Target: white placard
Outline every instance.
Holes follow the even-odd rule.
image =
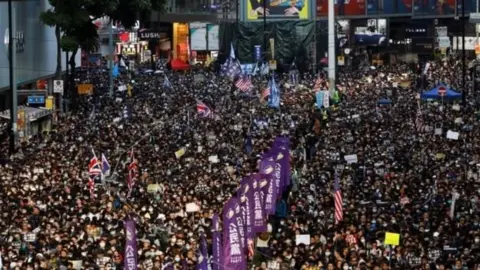
[[[121,85],[119,86],[118,87],[118,91],[123,92],[127,90],[127,86],[125,85]]]
[[[442,128],[435,128],[434,134],[437,135],[442,135]]]
[[[219,160],[217,155],[212,155],[214,156],[209,156],[208,159],[209,162],[214,163],[219,163]]]
[[[309,234],[302,234],[300,235],[296,235],[296,245],[304,244],[308,246],[308,244],[309,246],[311,241],[310,236]]]
[[[459,136],[459,132],[456,132],[449,130],[447,132],[446,138],[449,139],[454,140],[458,140]]]
[[[63,80],[54,80],[53,88],[53,92],[55,93],[59,93],[63,95],[64,91],[64,84]]]
[[[24,236],[24,241],[27,242],[35,242],[36,240],[36,234],[34,233],[26,233]]]
[[[200,206],[199,206],[195,203],[187,203],[186,206],[186,211],[187,213],[196,212],[200,211]]]
[[[347,164],[358,163],[358,158],[356,154],[353,154],[349,155],[345,155],[344,158],[347,163]]]

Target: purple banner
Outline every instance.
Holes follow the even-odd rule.
[[[124,269],[127,270],[136,270],[137,268],[137,241],[136,236],[135,221],[133,220],[125,220],[124,222],[124,226],[126,238],[125,250],[124,255]]]
[[[274,148],[276,145],[278,149],[280,154],[278,155],[277,156],[277,162],[280,163],[282,169],[281,170],[281,176],[284,190],[285,189],[291,184],[290,181],[290,176],[291,178],[290,171],[290,141],[288,137],[277,137],[274,142]]]
[[[243,220],[244,224],[245,239],[246,241],[254,239],[253,222],[253,200],[254,202],[253,195],[253,188],[252,184],[253,180],[251,176],[249,176],[242,179],[240,183],[240,187],[237,191],[237,197],[240,198],[241,216]]]
[[[252,177],[253,197],[253,232],[256,233],[266,232],[267,230],[266,219],[266,215],[264,209],[264,194],[262,188],[268,187],[268,180],[260,174],[256,174]]]
[[[200,245],[198,259],[196,270],[208,270],[208,256],[207,245],[205,237],[203,233],[204,232],[201,232],[200,239]]]
[[[245,254],[243,248],[245,241],[242,237],[244,234],[242,230],[243,223],[240,212],[240,203],[238,199],[232,196],[226,203],[223,210],[223,262],[222,269],[243,270],[247,268]]]
[[[212,218],[212,253],[213,259],[212,266],[212,270],[218,270],[222,269],[221,266],[224,263],[221,261],[222,255],[221,234],[219,224],[219,218],[218,214],[214,214]]]
[[[281,189],[281,169],[280,164],[276,163],[273,157],[276,156],[276,153],[269,152],[269,154],[264,155],[260,163],[260,173],[263,174],[268,175],[272,178],[269,179],[268,188],[266,193],[264,202],[265,202],[264,208],[267,214],[275,214],[276,201],[279,193]]]

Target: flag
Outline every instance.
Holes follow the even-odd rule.
[[[253,148],[253,142],[250,134],[248,134],[245,140],[245,150],[249,155],[252,152]]]
[[[127,93],[128,97],[132,97],[133,93],[132,91],[133,89],[132,85],[128,84],[127,85]]]
[[[172,86],[166,74],[164,79],[163,86],[164,87],[168,89],[172,89]]]
[[[110,170],[111,168],[109,163],[105,155],[102,153],[101,157],[102,161],[101,164],[102,170],[102,174],[107,176],[110,175]]]
[[[262,91],[262,100],[264,100],[269,96],[270,96],[271,91],[270,84],[269,82],[269,86]]]
[[[269,68],[268,63],[264,62],[261,67],[260,74],[263,75],[268,75],[269,71]]]
[[[199,251],[197,257],[197,263],[196,270],[208,270],[208,256],[207,245],[204,234],[205,233],[201,232],[200,237],[200,244]]]
[[[272,74],[271,84],[270,89],[270,93],[268,105],[273,108],[279,108],[280,106],[280,92],[277,86],[275,81],[274,74]]]
[[[275,172],[276,167],[276,163],[272,157],[271,153],[269,153],[269,156],[263,156],[260,162],[260,167],[259,172],[267,179],[267,183],[268,187],[266,187],[266,192],[264,196],[264,202],[263,207],[266,214],[275,214],[275,204],[279,193],[280,181],[280,175]]]
[[[315,92],[316,92],[320,91],[322,86],[323,80],[319,77],[318,76],[317,80],[316,80],[312,90]]]
[[[259,233],[267,231],[266,216],[265,218],[266,211],[264,207],[264,195],[266,194],[263,190],[264,187],[268,186],[268,178],[264,175],[258,174],[254,174],[252,177],[253,201],[253,221],[252,228],[255,233]]]
[[[253,86],[253,85],[250,78],[247,74],[248,73],[244,73],[244,75],[240,78],[239,78],[235,84],[236,87],[240,90],[244,92],[246,92],[250,91]]]
[[[128,196],[130,196],[132,190],[138,173],[138,163],[134,156],[134,150],[132,147],[132,151],[130,153],[130,163],[128,166],[128,175],[127,180],[128,192]]]
[[[342,195],[340,187],[340,181],[339,176],[337,172],[335,172],[334,178],[334,195],[335,215],[335,223],[338,224],[343,218],[343,202]]]
[[[91,112],[89,116],[89,119],[92,120],[95,118],[96,112],[96,108],[95,104],[94,104]]]
[[[241,66],[238,60],[236,59],[234,50],[233,45],[232,43],[231,46],[230,54],[225,63],[222,65],[221,70],[221,74],[222,74],[228,77],[233,80],[235,78],[240,75],[242,71]]]
[[[235,197],[231,197],[225,204],[223,210],[223,252],[222,256],[223,260],[221,269],[247,269],[246,260],[244,249],[244,232],[242,231],[243,227],[238,223],[243,223],[240,212],[240,205],[239,200]]]
[[[119,69],[118,64],[115,64],[113,68],[112,73],[113,77],[115,77],[115,78],[119,76]]]
[[[198,113],[200,117],[205,118],[213,118],[214,116],[213,112],[207,105],[202,102],[198,100],[197,101],[197,113]]]
[[[126,241],[124,253],[124,268],[122,269],[129,270],[134,270],[138,269],[137,265],[138,263],[137,259],[138,257],[137,244],[136,229],[136,225],[134,220],[125,220],[124,223],[125,237]]]
[[[246,176],[248,177],[244,177],[240,183],[240,187],[237,191],[237,196],[240,200],[241,216],[243,220],[243,224],[245,235],[245,242],[244,244],[247,248],[248,256],[253,258],[254,252],[254,244],[255,233],[253,229],[254,217],[254,201],[253,186],[252,184],[253,180],[251,176]]]
[[[422,114],[420,107],[419,107],[417,111],[416,117],[415,124],[417,131],[418,132],[422,132],[424,130],[424,126]]]
[[[212,218],[212,270],[219,270],[221,269],[222,261],[222,242],[220,229],[219,220],[219,216],[218,214],[214,214]]]
[[[123,118],[126,119],[130,119],[132,116],[132,112],[131,105],[127,103],[127,105],[126,103],[123,109]]]
[[[88,173],[89,177],[87,186],[90,192],[91,199],[92,198],[94,198],[95,179],[99,177],[102,173],[101,164],[95,155],[94,156],[94,157],[90,159],[90,161],[88,167]]]

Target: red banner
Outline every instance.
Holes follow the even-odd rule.
[[[335,0],[336,3],[335,8],[335,15],[342,16],[360,16],[366,14],[365,0]],[[328,4],[329,0],[316,0],[317,8],[317,16],[322,17],[328,16]]]

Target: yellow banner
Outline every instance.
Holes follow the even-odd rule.
[[[267,19],[298,19],[305,20],[309,19],[309,8],[310,0],[266,0],[267,11],[266,15]],[[263,9],[263,5],[262,0],[243,0],[247,7],[247,20],[258,20],[263,18],[264,14]]]
[[[93,93],[93,84],[80,84],[77,86],[78,94],[81,95],[92,95]]]
[[[45,103],[45,107],[49,110],[54,110],[55,108],[55,104],[54,100],[55,101],[53,96],[48,96]]]

